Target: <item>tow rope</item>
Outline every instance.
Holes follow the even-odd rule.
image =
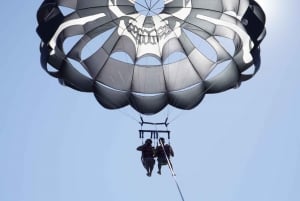
[[[181,190],[177,180],[176,177],[176,175],[172,166],[169,158],[168,157],[163,144],[162,143],[160,139],[159,142],[163,150],[165,157],[166,157],[168,166],[171,172],[171,173],[176,185],[182,200],[183,201],[184,201],[184,198]]]

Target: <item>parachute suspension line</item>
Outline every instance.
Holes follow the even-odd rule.
[[[133,115],[131,115],[128,113],[124,111],[121,110],[123,109],[118,109],[117,111],[128,118],[134,121],[139,122]]]
[[[168,157],[164,147],[160,139],[159,142],[163,150],[165,156],[167,160],[167,163],[173,178],[179,193],[181,197],[182,201],[184,201],[184,198],[180,187],[178,182],[176,178],[176,175],[172,166],[169,158]]]

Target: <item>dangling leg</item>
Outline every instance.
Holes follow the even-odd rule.
[[[142,161],[143,167],[146,169],[147,173],[147,177],[149,172],[148,169],[147,159],[143,158],[142,157]]]
[[[151,176],[150,167],[147,167],[147,174],[146,174],[149,178]]]
[[[151,159],[147,158],[146,160],[145,158],[145,166],[144,166],[147,171],[147,174],[146,175],[150,177],[152,172],[153,167],[152,169],[152,163]]]
[[[155,162],[155,160],[153,159],[151,159],[149,169],[150,175],[150,177],[154,168]]]
[[[158,161],[158,172],[157,173],[161,175],[161,168],[162,164]]]

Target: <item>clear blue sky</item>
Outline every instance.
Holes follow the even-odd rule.
[[[140,127],[135,120],[139,117],[132,110],[118,111],[108,111],[99,106],[92,94],[81,93],[59,85],[57,81],[48,75],[41,69],[39,61],[39,39],[35,32],[37,24],[35,15],[41,1],[29,0],[25,2],[13,0],[2,2],[0,42],[1,72],[0,88],[1,94],[0,117],[0,201],[123,201],[148,201],[159,200],[181,201],[176,187],[168,170],[164,167],[162,176],[154,175],[150,178],[146,177],[145,172],[140,163],[140,154],[134,149],[141,144],[137,131]],[[261,0],[267,16],[267,36],[262,45],[262,66],[258,74],[239,88],[220,94],[207,96],[201,105],[194,110],[181,113],[173,110],[170,116],[176,119],[170,126],[172,133],[172,145],[175,150],[174,167],[186,201],[300,201],[300,104],[299,54],[300,36],[298,1],[294,0],[279,1]]]

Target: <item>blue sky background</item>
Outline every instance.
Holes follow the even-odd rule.
[[[124,200],[141,201],[160,200],[181,201],[180,197],[169,171],[164,167],[162,177],[155,174],[150,178],[146,177],[145,172],[140,162],[140,154],[134,149],[142,143],[138,136],[138,115],[131,109],[112,111],[101,108],[92,94],[82,93],[61,86],[40,67],[39,58],[39,39],[35,31],[37,25],[35,15],[41,1],[28,0],[23,2],[13,0],[2,2],[0,41],[1,72],[0,89],[1,93],[0,116],[0,201],[7,201],[119,201]],[[300,32],[298,2],[294,0],[278,1],[260,0],[267,16],[267,36],[262,44],[262,62],[261,69],[257,75],[238,89],[215,95],[207,95],[203,102],[196,109],[186,112],[171,110],[170,119],[175,120],[169,125],[172,132],[172,145],[175,151],[174,168],[186,201],[300,201],[300,126],[299,59]]]

